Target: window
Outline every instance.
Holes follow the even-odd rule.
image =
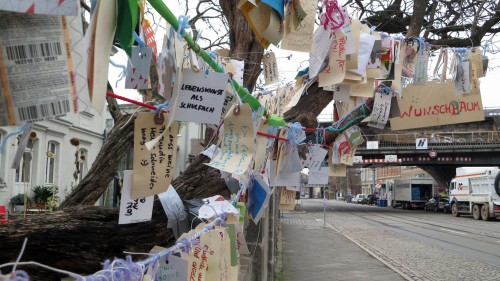
[[[82,148],[82,149],[79,150],[79,161],[78,165],[79,171],[79,183],[84,178],[88,171],[87,164],[88,152],[87,150]]]
[[[47,146],[46,157],[46,163],[45,168],[46,166],[45,177],[45,183],[50,185],[55,183],[56,164],[56,160],[58,155],[58,146],[57,142],[49,141]]]
[[[30,136],[27,144],[22,156],[19,168],[16,169],[15,174],[15,182],[20,183],[29,183],[30,181],[32,167],[31,167],[33,156],[32,154],[33,148],[37,140],[36,133],[32,132]],[[21,138],[21,136],[18,136],[18,141],[17,146]]]

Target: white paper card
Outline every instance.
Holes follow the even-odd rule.
[[[202,154],[212,159],[220,152],[220,147],[219,149],[216,145],[212,144],[211,146],[204,150],[201,154]]]
[[[154,196],[147,197],[139,199],[131,199],[132,180],[133,172],[132,170],[125,170],[124,172],[123,187],[122,185],[121,198],[119,220],[119,224],[128,224],[142,222],[151,220],[154,200]]]
[[[329,177],[330,171],[330,167],[326,166],[325,166],[323,167],[322,167],[318,170],[309,170],[308,179],[308,184],[321,184],[323,185],[328,184]]]
[[[370,59],[370,57],[374,44],[375,40],[375,36],[365,33],[360,33],[360,37],[358,53],[358,68],[356,69],[350,69],[351,72],[361,75],[365,75],[366,73],[366,68]]]
[[[308,151],[306,154],[306,159],[302,162],[303,166],[309,168],[309,170],[314,170],[316,171],[320,169],[322,163],[323,163],[328,152],[325,148],[324,150],[320,145],[313,145],[315,146],[308,147]]]
[[[325,61],[331,50],[332,44],[335,38],[332,36],[332,32],[330,29],[324,30],[323,26],[319,26],[314,33],[313,38],[313,44],[310,55],[309,60],[309,77],[312,78],[318,75]]]
[[[267,160],[271,162],[270,165],[269,177],[271,186],[277,186],[296,187],[300,186],[300,172],[290,173],[286,174],[284,173],[280,173],[278,178],[277,176],[276,178],[276,161],[274,160]]]
[[[125,88],[130,89],[149,89],[149,75],[150,65],[152,57],[152,48],[146,47],[141,47],[133,46],[131,52],[131,56],[128,61],[127,68],[127,75],[125,83]]]
[[[189,69],[186,69],[183,74],[182,85],[179,92],[175,111],[174,120],[179,121],[185,121],[212,124],[219,124],[225,96],[225,89],[229,78],[228,74],[212,72],[207,77],[204,72],[196,73]]]
[[[375,95],[375,99],[372,112],[369,121],[368,126],[380,129],[384,129],[385,126],[389,118],[391,103],[392,96],[388,94],[382,94],[377,92]]]
[[[352,86],[349,84],[337,84],[334,86],[333,95],[333,100],[345,102],[348,102],[350,98],[350,95],[352,90]]]

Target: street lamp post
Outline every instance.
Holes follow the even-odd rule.
[[[324,187],[323,190],[323,195],[324,211],[324,227],[322,227],[326,229],[326,193],[328,189],[328,187]]]

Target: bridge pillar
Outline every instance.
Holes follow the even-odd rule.
[[[419,166],[419,169],[420,168],[432,176],[439,186],[447,186],[456,173],[456,167],[458,166],[445,166],[437,165],[435,166]]]

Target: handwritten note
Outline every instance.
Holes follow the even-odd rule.
[[[346,7],[341,7],[341,11],[344,16],[345,20],[343,26],[341,27],[346,37],[346,54],[351,54],[356,52],[356,45],[354,37],[355,34],[352,31],[351,22],[351,18],[348,12]]]
[[[183,79],[176,104],[174,120],[204,123],[211,124],[219,124],[225,97],[225,89],[229,78],[227,74],[223,73],[210,73],[207,77],[204,72],[197,73],[190,70],[185,70],[183,74]]]
[[[219,154],[209,163],[206,165],[229,173],[237,174],[241,174],[248,170],[249,166],[253,159],[254,145],[254,138],[252,114],[251,108],[246,104],[234,105],[224,119],[224,131],[222,135],[221,150]]]
[[[127,75],[125,83],[125,88],[130,89],[149,89],[149,71],[150,65],[152,58],[152,48],[146,47],[142,47],[132,46],[132,53],[127,65]]]
[[[375,99],[372,112],[369,121],[368,126],[380,129],[384,128],[388,120],[391,106],[391,98],[392,98],[390,94],[384,94],[376,92],[375,95]]]
[[[279,209],[282,210],[294,210],[295,206],[295,199],[296,193],[297,192],[288,190],[285,188],[281,188],[280,190],[280,194]]]
[[[135,199],[131,198],[133,171],[129,170],[125,170],[124,175],[123,184],[121,192],[120,212],[119,219],[119,224],[128,224],[142,222],[151,220],[154,198],[154,196],[152,196]]]
[[[164,257],[160,258],[159,261],[158,271],[154,280],[157,281],[183,281],[187,280],[188,265],[187,261],[175,255],[169,255],[168,258]]]
[[[346,50],[345,52],[346,44],[346,37],[341,29],[336,29],[333,33],[334,39],[329,59],[328,65],[319,75],[318,85],[321,87],[341,83],[344,79],[346,71]]]
[[[277,63],[276,58],[274,52],[267,52],[263,57],[262,62],[263,60],[264,71],[265,85],[269,85],[274,84],[279,82],[279,76]]]
[[[425,51],[423,52],[418,52],[416,59],[415,70],[413,78],[413,84],[421,85],[425,85],[428,79],[428,73],[427,75],[428,69],[429,55],[430,55],[429,51]]]
[[[208,256],[207,252],[201,247],[199,245],[195,245],[190,252],[189,258],[188,269],[188,280],[201,280],[201,281],[205,280],[205,276],[207,268],[207,264]]]
[[[309,77],[312,78],[318,75],[320,71],[321,71],[327,57],[330,53],[334,38],[333,33],[330,29],[325,30],[321,25],[316,30],[313,35],[313,45],[310,53],[309,60]]]
[[[134,129],[134,154],[133,165],[134,173],[133,180],[132,199],[140,198],[157,194],[167,190],[173,177],[176,160],[177,144],[178,123],[173,123],[170,127],[166,128],[167,120],[166,114],[162,114],[165,121],[159,125],[155,124],[155,117],[159,114],[148,112],[142,112],[137,114]],[[151,150],[147,150],[146,143],[157,138],[159,137],[158,142],[153,146]]]
[[[292,21],[294,28],[285,29],[285,33],[280,45],[281,49],[304,52],[310,52],[312,45],[312,37],[314,29],[314,22],[316,13],[317,5],[316,1],[303,1],[298,6],[297,4],[298,0],[294,0],[292,3],[293,7],[291,14],[293,17]]]

